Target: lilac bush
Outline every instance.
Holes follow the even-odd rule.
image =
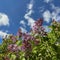
[[[20,30],[22,29],[19,29],[16,36],[12,35],[11,35],[7,38],[3,39],[3,41],[1,45],[0,46],[0,60],[60,60],[60,23],[55,21],[56,20],[53,20],[50,26],[47,26],[51,29],[50,32],[46,32],[42,25],[43,24],[43,20],[42,19],[38,19],[35,23],[32,29],[31,30],[30,34],[28,33],[24,33]]]

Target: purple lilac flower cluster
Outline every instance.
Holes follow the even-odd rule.
[[[11,35],[10,38],[11,39],[14,44],[17,40],[15,36]]]
[[[17,45],[15,44],[11,44],[9,45],[8,45],[7,49],[12,52],[18,52],[18,50],[19,50]]]
[[[43,24],[43,20],[42,19],[38,19],[35,23],[35,25],[33,27],[32,31],[36,34],[37,33],[41,35],[39,36],[44,36],[48,34],[43,30],[45,30],[42,25]]]
[[[22,32],[20,28],[17,33],[17,36],[20,38],[22,38],[22,45],[18,47],[16,44],[12,44],[8,45],[8,50],[14,52],[20,50],[25,51],[29,50],[30,52],[32,50],[32,46],[30,42],[33,41],[35,45],[38,45],[40,42],[40,40],[35,38],[35,37],[27,33],[22,33]],[[40,19],[36,21],[34,26],[33,27],[33,31],[36,33],[34,34],[38,33],[42,35],[46,35],[46,32],[44,32],[44,28],[42,26],[43,21],[44,20]],[[15,36],[11,35],[13,36],[10,36],[10,37],[13,42],[17,42],[15,41],[17,40]]]
[[[17,36],[20,38],[22,36],[22,32],[20,28],[19,29],[17,33]]]

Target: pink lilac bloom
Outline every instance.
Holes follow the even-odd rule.
[[[32,36],[27,33],[24,33],[22,36],[22,40],[27,40],[25,41],[29,40],[32,40]]]
[[[16,37],[12,35],[11,37],[10,35],[10,39],[14,42],[13,43],[17,41]]]
[[[23,44],[21,47],[21,51],[25,51],[26,49],[26,48]]]
[[[20,37],[22,36],[22,32],[20,28],[17,33],[17,36]]]
[[[35,25],[40,26],[42,26],[43,22],[43,20],[42,19],[38,19],[35,23]]]
[[[7,45],[9,46],[7,47],[9,51],[15,52],[16,51],[17,53],[18,49],[18,46],[15,44],[9,44],[11,45]]]
[[[32,31],[36,33],[40,33],[41,31],[42,28],[43,30],[42,23],[43,25],[43,20],[42,19],[38,19],[35,23],[32,29]]]
[[[35,24],[32,29],[32,30],[36,35],[37,33],[41,36],[43,36],[47,35],[45,31],[43,30],[45,30],[42,25],[43,24],[43,20],[42,19],[38,19],[35,23]]]
[[[32,47],[31,49],[31,45],[28,41],[24,40],[23,41],[21,48],[22,51],[27,51],[27,50],[31,51]]]

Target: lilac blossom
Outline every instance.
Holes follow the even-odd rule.
[[[16,37],[12,35],[11,34],[10,38],[13,42],[14,44],[17,40]]]
[[[20,28],[17,33],[17,36],[20,37],[22,36],[22,32]]]
[[[7,49],[10,51],[15,52],[16,51],[17,53],[18,49],[18,46],[15,44],[12,44],[8,45]]]

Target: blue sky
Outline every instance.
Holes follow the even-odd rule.
[[[47,26],[50,25],[50,24],[53,18],[54,19],[57,21],[59,21],[60,19],[60,0],[0,0],[0,43],[2,41],[2,37],[5,37],[5,35],[9,34],[13,33],[11,34],[16,34],[17,30],[20,28],[21,28],[23,32],[27,32],[32,28],[33,24],[37,19],[41,18],[45,19],[44,20],[43,26],[46,27],[47,30]]]

